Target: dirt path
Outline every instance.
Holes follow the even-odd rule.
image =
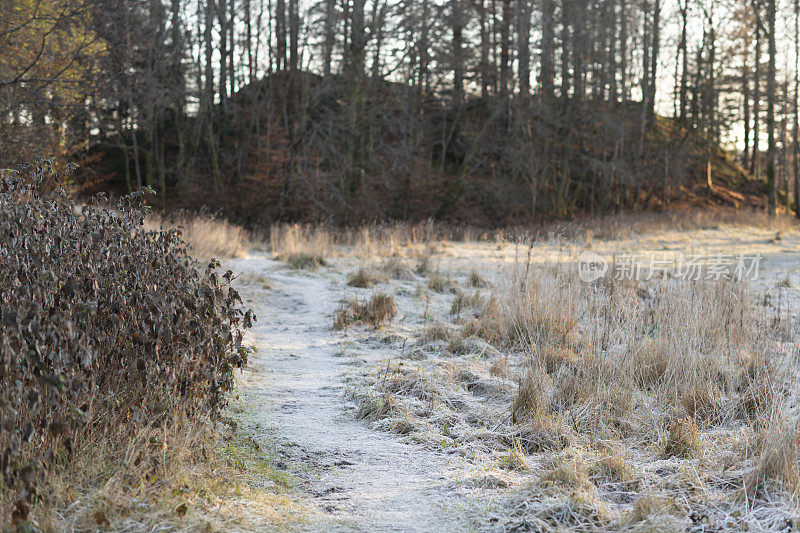
[[[464,471],[459,459],[431,452],[387,434],[371,430],[345,412],[344,381],[348,359],[337,354],[342,339],[331,331],[332,317],[342,293],[341,286],[322,274],[288,271],[285,266],[263,255],[232,262],[231,267],[251,279],[256,276],[273,287],[267,291],[257,283],[244,285],[241,290],[247,306],[253,308],[259,318],[251,334],[258,351],[251,360],[251,371],[245,375],[240,393],[247,397],[246,403],[257,406],[253,425],[268,431],[281,446],[287,463],[309,465],[304,488],[322,510],[322,523],[316,522],[309,529],[391,531],[452,531],[471,529],[468,516],[473,503],[456,491],[457,477]]]

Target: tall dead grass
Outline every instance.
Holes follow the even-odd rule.
[[[685,530],[700,520],[715,527],[769,529],[782,527],[800,517],[795,503],[800,499],[800,422],[794,403],[800,389],[800,374],[794,338],[776,312],[747,282],[661,279],[584,284],[577,275],[577,257],[539,264],[520,261],[508,268],[470,313],[451,315],[448,310],[463,310],[465,295],[432,294],[442,302],[440,316],[420,331],[417,348],[404,347],[400,362],[378,367],[366,390],[353,394],[376,425],[429,445],[475,457],[489,454],[506,477],[528,480],[534,496],[523,503],[512,498],[504,527],[510,529],[536,523],[540,529],[645,529],[668,523]]]
[[[295,268],[315,268],[326,264],[326,258],[333,256],[335,240],[334,235],[327,227],[296,224],[290,225],[273,225],[270,229],[270,247],[275,257],[288,263]]]
[[[224,219],[206,214],[201,214],[193,216],[188,215],[172,218],[149,215],[145,221],[145,228],[150,229],[165,229],[180,228],[182,238],[190,247],[190,252],[193,257],[201,261],[207,261],[212,258],[223,259],[244,257],[255,244],[255,240],[250,232]]]

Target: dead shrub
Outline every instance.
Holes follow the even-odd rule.
[[[668,347],[662,342],[651,338],[645,340],[631,360],[634,361],[633,376],[641,386],[646,387],[657,383],[666,375],[670,368],[670,355],[668,352]]]
[[[149,231],[143,227],[144,211],[138,208],[138,195],[124,196],[114,209],[76,205],[63,191],[43,192],[42,184],[56,176],[51,162],[43,160],[0,176],[0,229],[3,259],[0,269],[0,401],[2,476],[0,495],[0,513],[23,529],[33,504],[51,497],[54,479],[70,465],[74,450],[101,446],[114,450],[128,449],[132,455],[109,466],[118,469],[127,458],[154,468],[174,458],[166,453],[150,453],[147,441],[131,449],[128,445],[139,435],[166,435],[183,421],[206,423],[218,419],[226,394],[233,386],[233,370],[244,365],[249,351],[243,347],[241,327],[249,327],[254,315],[239,308],[240,296],[230,285],[233,273],[219,274],[215,260],[202,273],[196,269],[177,230]]]
[[[577,364],[579,359],[577,354],[571,348],[558,346],[554,346],[550,344],[546,344],[536,351],[534,357],[543,367],[545,371],[549,374],[555,373],[562,365],[568,363]]]
[[[707,383],[698,387],[689,388],[680,393],[680,403],[684,410],[690,418],[694,420],[715,421],[719,419],[720,415],[719,409],[721,393],[716,384],[711,383]]]

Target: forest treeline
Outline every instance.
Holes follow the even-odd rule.
[[[741,205],[761,194],[773,213],[782,203],[791,210],[798,195],[798,0],[464,0],[119,0],[0,0],[0,167],[9,167],[37,155],[54,155],[82,163],[75,188],[127,192],[149,184],[159,193],[154,203],[166,208],[209,206],[250,224],[281,220],[359,220],[436,218],[492,224],[628,210],[655,209],[696,201]],[[766,183],[762,188],[750,182],[753,175]]]

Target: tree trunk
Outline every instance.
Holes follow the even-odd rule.
[[[768,194],[768,213],[771,217],[776,215],[775,167],[776,161],[775,116],[776,81],[776,36],[775,32],[776,20],[776,0],[766,0],[767,19],[768,57],[767,86],[767,121],[768,143],[767,166],[766,171]]]
[[[464,15],[462,7],[462,0],[450,0],[450,11],[452,31],[453,77],[453,98],[455,106],[459,106],[463,103],[464,97],[464,56],[463,43]]]
[[[512,15],[511,0],[502,0],[502,20],[500,28],[500,84],[499,91],[501,95],[506,95],[508,91],[511,74],[510,57],[510,48],[511,44],[510,40],[511,22]]]
[[[554,19],[555,5],[554,0],[540,0],[542,15],[541,59],[540,82],[541,92],[545,98],[551,98],[554,93],[554,79],[555,75],[554,62]]]
[[[332,57],[335,44],[336,16],[336,0],[325,0],[324,40],[323,51],[323,76],[328,79],[332,72]]]
[[[628,29],[627,0],[620,0],[620,63],[619,67],[620,73],[620,91],[622,100],[625,101],[629,99],[627,74],[628,70]]]
[[[658,61],[660,49],[660,20],[661,4],[660,0],[655,0],[653,11],[652,30],[652,39],[650,56],[649,89],[647,99],[648,104],[647,119],[648,124],[652,124],[655,116],[655,107]]]
[[[279,72],[287,69],[287,37],[286,14],[286,7],[285,0],[276,0],[275,22],[276,44],[276,67]]]
[[[220,102],[224,104],[227,100],[228,96],[227,90],[228,74],[227,66],[228,64],[228,19],[227,0],[218,0],[218,16],[220,27],[220,61],[219,86]]]
[[[299,5],[298,0],[289,0],[289,56],[290,64],[289,69],[293,71],[298,70],[300,61],[299,52],[299,34],[300,28]]]
[[[571,47],[570,28],[570,0],[565,0],[562,5],[562,21],[561,44],[561,96],[565,101],[569,98],[570,86],[570,51]]]
[[[485,98],[488,96],[490,84],[489,67],[490,34],[488,20],[488,16],[486,11],[485,0],[476,0],[476,6],[479,18],[480,40],[480,53],[479,74],[481,86],[481,97]]]
[[[761,89],[761,30],[756,26],[755,55],[754,87],[753,96],[753,143],[750,172],[757,177],[760,175],[760,149],[759,145],[760,129],[760,111]]]
[[[209,112],[214,102],[214,80],[213,65],[212,61],[213,57],[213,42],[212,31],[214,23],[214,10],[215,8],[213,0],[208,0],[206,5],[204,27],[205,63],[205,84],[204,97],[206,110]]]
[[[744,147],[742,159],[742,165],[745,169],[749,167],[750,138],[751,134],[750,128],[751,124],[750,118],[750,73],[747,65],[748,53],[747,43],[745,43],[744,54],[744,58],[742,70],[742,89],[743,103]]]
[[[616,0],[609,0],[607,9],[609,19],[607,31],[608,33],[608,49],[607,62],[608,74],[607,76],[609,84],[608,89],[609,93],[607,98],[615,104],[618,100],[618,95],[617,72],[618,68],[617,51],[617,4]]]
[[[531,0],[518,0],[516,5],[518,6],[517,13],[517,54],[519,78],[519,90],[521,95],[528,95],[530,92],[530,42],[531,20]]]
[[[687,103],[688,94],[687,90],[689,65],[688,58],[687,33],[689,0],[685,0],[681,8],[681,35],[678,48],[679,55],[682,59],[680,78],[679,95],[679,117],[681,122],[685,124],[687,120],[688,108],[688,101]]]
[[[800,122],[798,100],[800,97],[800,0],[794,0],[794,7],[795,22],[794,33],[795,57],[794,90],[793,135],[794,133],[792,157],[793,169],[795,213],[796,218],[800,218]]]

